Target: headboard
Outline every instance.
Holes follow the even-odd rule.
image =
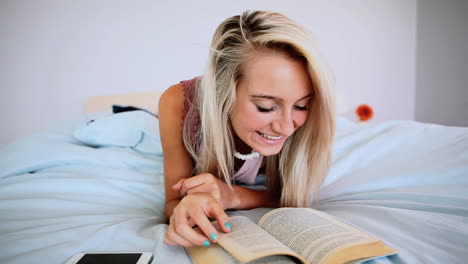
[[[85,113],[94,113],[104,111],[112,111],[112,105],[132,106],[144,109],[154,114],[157,114],[158,108],[158,102],[160,97],[163,92],[161,91],[153,91],[155,92],[150,92],[132,93],[115,95],[103,96],[94,96],[90,97],[85,100]]]

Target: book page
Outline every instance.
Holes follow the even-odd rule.
[[[332,254],[344,248],[351,247],[354,245],[363,244],[376,243],[380,241],[372,236],[338,220],[324,213],[308,208],[280,208],[270,212],[261,218],[258,224],[261,227],[285,245],[306,259],[307,263],[325,263],[325,259],[329,258]]]
[[[245,217],[239,216],[230,217],[230,222],[232,227],[232,231],[228,233],[221,232],[220,230],[218,242],[223,248],[242,262],[247,262],[259,258],[271,255],[280,254],[293,256],[304,261],[299,255],[281,243],[267,232]],[[212,222],[218,230],[220,229],[216,222]]]
[[[196,264],[243,264],[239,260],[224,249],[216,243],[207,248],[201,247],[194,247],[186,248],[190,256],[193,263]],[[247,262],[245,263],[252,264],[284,264],[301,263],[300,261],[296,261],[289,256],[281,255],[273,255]]]
[[[261,208],[256,208],[245,210],[225,210],[228,215],[228,217],[238,216],[242,216],[246,217],[254,223],[258,223],[261,218],[262,217],[267,213],[273,210],[278,209],[276,208],[267,208],[259,207]]]

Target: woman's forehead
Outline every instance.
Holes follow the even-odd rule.
[[[286,55],[279,53],[264,53],[253,57],[246,63],[242,80],[241,81],[241,88],[246,89],[247,94],[257,94],[278,97],[282,98],[285,97],[301,98],[312,93],[312,85],[309,73],[304,63],[293,59]]]
[[[306,98],[312,96],[313,92],[312,86],[310,82],[303,82],[293,81],[289,82],[284,80],[265,78],[260,78],[256,79],[245,79],[240,82],[238,86],[238,91],[252,98],[261,100],[260,99],[280,101],[298,101]]]

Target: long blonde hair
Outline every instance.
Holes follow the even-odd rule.
[[[266,158],[266,172],[268,179],[268,190],[280,196],[281,206],[307,207],[312,203],[328,172],[331,160],[331,147],[335,128],[333,90],[334,82],[332,74],[322,57],[310,33],[282,14],[263,11],[246,11],[241,15],[228,18],[219,25],[212,40],[208,64],[205,73],[196,83],[195,106],[190,107],[186,121],[199,115],[201,121],[200,130],[195,137],[191,136],[189,122],[184,123],[184,144],[195,161],[194,174],[208,172],[212,173],[225,181],[231,186],[231,178],[234,173],[234,156],[235,149],[232,129],[229,118],[236,99],[236,87],[243,75],[243,66],[250,55],[258,49],[269,49],[283,52],[293,58],[304,62],[310,75],[314,92],[314,96],[310,103],[306,122],[291,136],[286,140],[280,153]]]

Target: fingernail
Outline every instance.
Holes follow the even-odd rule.
[[[225,222],[225,226],[229,229],[232,229],[231,224],[229,222]]]
[[[210,242],[207,240],[205,240],[202,244],[203,247],[209,247],[210,246]]]
[[[217,234],[213,233],[211,234],[210,235],[211,240],[213,240],[213,241],[217,239]]]

